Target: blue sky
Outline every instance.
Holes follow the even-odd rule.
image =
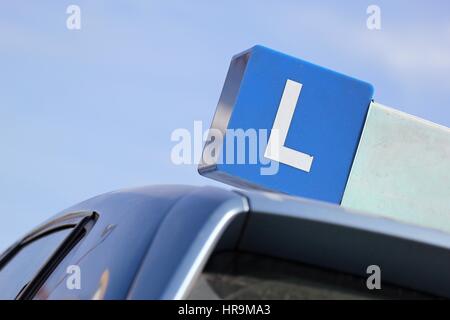
[[[209,125],[218,100],[231,56],[256,44],[261,44],[367,81],[375,85],[375,99],[382,103],[450,127],[450,2],[446,1],[226,1],[42,1],[5,1],[0,4],[0,216],[0,250],[53,214],[75,203],[100,193],[120,188],[160,183],[205,184],[220,185],[197,174],[195,166],[174,166],[170,160],[170,133],[177,128],[192,129],[194,120],[200,120]],[[366,7],[372,3],[381,7],[382,28],[379,32],[366,29]],[[81,7],[81,30],[71,31],[66,28],[66,9],[71,3]]]

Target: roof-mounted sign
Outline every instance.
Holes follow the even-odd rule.
[[[265,189],[338,204],[408,220],[421,222],[428,211],[437,212],[435,224],[444,222],[450,224],[450,130],[446,128],[372,102],[373,88],[370,84],[261,46],[256,46],[233,57],[204,150],[199,172],[203,175],[235,186]]]
[[[200,173],[215,179],[238,186],[247,185],[320,200],[337,203],[341,202],[374,89],[369,84],[261,46],[256,46],[233,58],[213,122],[212,128],[219,129],[223,134],[223,140],[213,161],[204,161],[200,167]],[[245,161],[239,161],[241,157],[245,157]],[[270,167],[278,166],[271,171]]]

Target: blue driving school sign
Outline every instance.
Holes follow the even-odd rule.
[[[204,150],[202,161],[199,166],[199,172],[204,175],[240,187],[250,187],[270,190],[340,204],[342,200],[344,192],[372,98],[373,88],[370,84],[261,46],[256,46],[233,57]]]

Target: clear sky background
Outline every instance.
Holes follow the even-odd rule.
[[[200,120],[209,125],[217,103],[231,56],[256,44],[261,44],[367,81],[375,85],[375,99],[382,103],[450,127],[450,4],[448,0],[436,1],[268,1],[53,1],[15,1],[0,2],[0,251],[33,227],[64,208],[97,194],[121,188],[152,184],[170,183],[220,185],[198,175],[195,166],[176,166],[171,163],[170,151],[174,143],[170,141],[170,133],[177,128],[193,129],[193,120]],[[381,31],[371,31],[366,28],[366,9],[371,3],[381,7]],[[71,3],[81,7],[81,30],[71,31],[66,28],[66,9]]]

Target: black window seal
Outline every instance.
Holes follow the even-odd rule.
[[[78,212],[70,213],[53,220],[36,229],[8,249],[0,258],[0,273],[2,267],[8,263],[23,247],[32,242],[49,234],[69,228],[73,229],[42,266],[30,282],[25,285],[16,297],[16,300],[29,300],[33,298],[40,288],[51,274],[75,245],[83,238],[96,222],[99,215],[93,211]]]
[[[85,217],[76,225],[72,231],[64,240],[28,284],[21,290],[16,297],[16,300],[31,300],[39,290],[51,274],[62,261],[64,258],[73,248],[87,233],[94,225],[98,218],[98,214],[95,212],[91,212],[91,214]]]
[[[0,272],[3,267],[24,247],[30,243],[51,233],[70,228],[74,228],[81,222],[83,218],[91,216],[94,212],[92,211],[77,211],[62,215],[34,229],[20,240],[16,242],[4,251],[0,256]]]

